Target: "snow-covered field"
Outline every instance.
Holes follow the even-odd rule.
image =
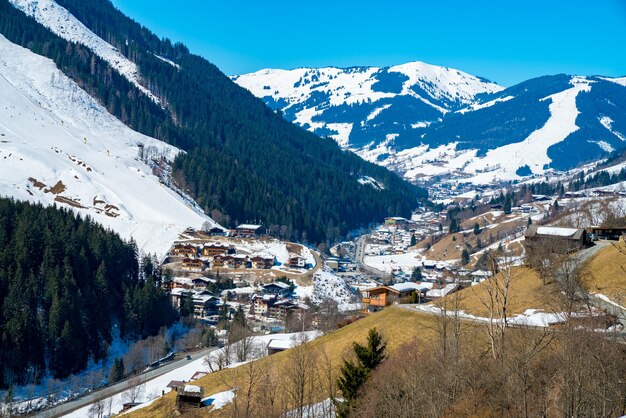
[[[171,159],[181,151],[169,145],[131,130],[110,114],[92,98],[58,70],[53,62],[11,43],[0,35],[0,156],[0,195],[50,205],[54,204],[75,209],[80,214],[89,216],[128,239],[133,237],[142,251],[163,255],[182,230],[188,227],[198,228],[210,218],[199,214],[186,203],[183,198],[161,184],[148,165],[138,159],[138,144],[144,144],[144,149]],[[50,190],[56,185],[60,186],[55,190]]]
[[[138,402],[146,403],[144,407],[150,402],[160,397],[162,391],[170,391],[165,387],[171,380],[189,381],[196,372],[211,372],[205,361],[205,357],[197,360],[191,361],[183,366],[145,383],[137,401]],[[303,337],[301,333],[281,334],[274,334],[255,337],[253,344],[256,348],[255,353],[257,353],[257,358],[265,356],[266,352],[265,348],[270,340],[283,340],[294,346],[304,339],[308,342],[318,337],[322,334],[316,331],[305,332]],[[125,391],[103,401],[107,407],[107,413],[109,399],[111,400],[111,412],[116,414],[120,412],[124,403],[127,402],[129,391]],[[229,400],[226,391],[218,394],[213,394],[207,393],[206,395],[214,400],[218,405],[222,405]],[[90,417],[89,410],[91,406],[87,406],[67,415],[67,417],[84,418]],[[212,351],[210,356],[216,357],[219,351]],[[235,367],[244,363],[233,363],[228,367]]]
[[[422,257],[420,253],[416,252],[409,252],[404,254],[400,254],[375,256],[365,256],[363,261],[366,265],[391,274],[393,270],[398,268],[408,273],[412,271],[414,267],[422,267]]]

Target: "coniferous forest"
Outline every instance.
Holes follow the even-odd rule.
[[[121,336],[144,337],[157,334],[161,326],[170,324],[177,318],[168,297],[159,287],[160,272],[146,259],[140,273],[136,245],[127,242],[88,219],[83,219],[66,210],[4,199],[0,199],[0,335],[0,386],[35,382],[48,372],[59,379],[83,369],[90,358],[97,360],[104,358],[112,338],[112,327],[119,327]]]
[[[155,103],[88,49],[61,39],[9,4],[7,0],[0,0],[0,32],[10,40],[52,59],[60,69],[100,102],[113,114],[135,130],[185,149],[174,162],[174,179],[193,196],[208,214],[215,210],[229,216],[218,220],[231,225],[237,222],[258,221],[267,226],[277,225],[290,232],[288,238],[318,242],[340,238],[347,232],[390,215],[408,216],[418,200],[426,198],[427,192],[404,181],[395,174],[340,149],[332,139],[317,137],[287,122],[251,94],[237,85],[204,58],[191,54],[185,46],[161,39],[120,12],[107,0],[88,1],[64,0],[59,2],[99,36],[116,47],[127,57],[138,64],[144,84],[160,98],[163,107]],[[384,185],[383,190],[356,181],[360,176],[371,176]],[[158,57],[174,61],[180,68],[164,61]]]

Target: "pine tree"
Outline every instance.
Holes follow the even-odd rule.
[[[464,248],[461,254],[461,261],[462,265],[465,265],[469,263],[470,259],[469,254],[466,248]]]
[[[418,281],[422,279],[422,274],[420,268],[416,266],[413,270],[411,275],[411,279],[414,281]]]
[[[367,342],[365,346],[353,341],[353,349],[356,357],[356,361],[348,360],[344,360],[337,383],[338,388],[342,393],[344,400],[343,402],[335,402],[337,416],[342,418],[349,416],[352,409],[358,396],[360,388],[364,385],[372,371],[387,357],[386,345],[381,334],[375,328],[371,328],[368,333]]]
[[[504,203],[503,210],[505,214],[511,214],[512,209],[512,205],[510,193],[507,193]]]
[[[479,224],[476,222],[473,229],[473,233],[476,235],[479,235],[481,231]]]

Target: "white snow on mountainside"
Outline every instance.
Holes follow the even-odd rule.
[[[83,216],[87,215],[126,238],[134,238],[141,251],[163,255],[179,233],[188,227],[199,227],[209,219],[195,211],[175,192],[161,184],[148,165],[138,158],[138,143],[154,155],[162,155],[171,160],[180,151],[172,146],[133,131],[111,115],[91,97],[57,69],[53,62],[11,43],[0,34],[0,195],[74,209]]]
[[[327,129],[331,131],[328,135],[334,139],[343,147],[355,150],[354,144],[350,143],[350,136],[359,120],[348,120],[343,123],[335,123],[323,120],[322,114],[334,107],[366,105],[374,106],[369,113],[361,118],[360,125],[376,125],[376,119],[394,104],[388,102],[400,97],[421,102],[424,107],[432,110],[422,115],[411,115],[410,125],[426,124],[455,108],[474,104],[476,95],[483,93],[493,93],[501,91],[503,87],[455,69],[427,64],[422,62],[412,62],[387,68],[369,67],[339,68],[332,67],[320,68],[300,68],[292,70],[266,69],[257,72],[232,77],[233,81],[267,102],[269,97],[277,103],[282,103],[281,110],[285,113],[294,113],[293,122],[310,130]]]
[[[64,8],[59,5],[53,0],[9,0],[14,6],[28,15],[33,17],[41,24],[63,39],[81,44],[91,49],[94,53],[107,62],[116,70],[157,103],[159,103],[158,98],[151,93],[148,89],[141,85],[139,73],[136,64],[126,58],[115,48],[96,35],[82,23]]]
[[[576,124],[576,119],[579,113],[576,104],[576,98],[580,92],[589,91],[591,81],[583,77],[573,77],[571,81],[571,88],[544,98],[542,100],[549,100],[550,117],[545,125],[533,132],[523,141],[502,146],[489,151],[484,157],[476,157],[476,150],[462,151],[457,151],[454,143],[434,149],[427,149],[423,147],[418,147],[400,152],[398,158],[407,169],[406,178],[417,178],[454,172],[461,169],[472,176],[466,180],[475,184],[484,184],[499,180],[514,180],[520,177],[515,173],[519,167],[528,166],[533,173],[540,174],[545,172],[545,168],[551,161],[547,154],[548,148],[564,139],[579,128]],[[436,159],[439,163],[434,166],[425,163]]]

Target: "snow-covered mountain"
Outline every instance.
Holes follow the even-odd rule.
[[[270,107],[281,111],[286,119],[319,134],[333,137],[342,147],[354,151],[364,158],[395,170],[413,181],[430,180],[436,176],[452,178],[480,184],[501,180],[515,180],[534,175],[541,175],[550,170],[567,170],[580,164],[605,158],[609,153],[626,147],[626,91],[624,78],[582,77],[563,75],[539,77],[506,89],[460,71],[418,63],[409,64],[381,69],[377,68],[269,70],[233,77],[235,81],[259,97]]]
[[[343,147],[359,151],[367,148],[371,148],[412,128],[426,126],[439,121],[445,114],[475,103],[477,95],[497,92],[504,89],[498,85],[457,70],[413,61],[407,64],[384,68],[373,67],[333,68],[301,68],[293,70],[276,70],[268,69],[249,74],[233,77],[234,81],[265,101],[271,108],[280,110],[286,118],[320,135],[333,137]]]
[[[199,227],[209,219],[193,207],[192,203],[162,184],[148,164],[149,158],[139,159],[139,144],[143,145],[144,155],[172,160],[179,150],[162,142],[135,132],[123,124],[68,78],[50,61],[10,42],[0,34],[0,195],[71,208],[114,230],[127,239],[134,238],[142,251],[162,255],[183,230],[189,227]]]

